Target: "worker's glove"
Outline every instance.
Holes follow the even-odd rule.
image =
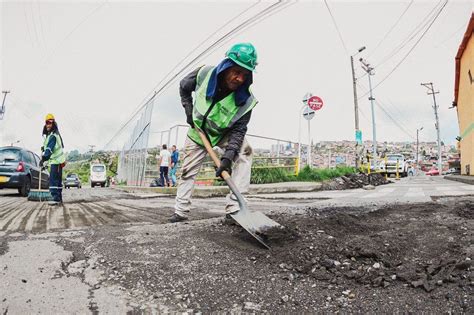
[[[220,162],[221,162],[219,167],[217,168],[216,173],[216,177],[220,177],[223,171],[227,171],[229,174],[229,176],[232,172],[232,167],[231,169],[232,163],[232,161],[226,158],[222,158]]]
[[[44,157],[42,157],[39,163],[39,167],[40,165],[41,169],[44,165],[44,161],[45,163]]]
[[[44,146],[41,146],[41,152],[44,152]]]

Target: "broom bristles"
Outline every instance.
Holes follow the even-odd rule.
[[[39,191],[31,190],[28,196],[28,200],[31,201],[49,201],[53,200],[52,196],[49,191]]]

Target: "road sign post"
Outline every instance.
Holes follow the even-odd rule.
[[[312,144],[310,122],[315,116],[315,111],[320,110],[323,106],[323,102],[321,98],[317,96],[314,96],[310,93],[306,93],[303,99],[303,106],[301,109],[303,117],[307,120],[308,124],[308,156],[307,163],[311,168],[312,164],[311,155],[312,147],[311,149]],[[301,120],[299,120],[299,142],[298,155],[298,159],[301,160]]]
[[[308,100],[307,102],[309,107],[314,110],[316,111],[321,109],[323,106],[323,101],[320,97],[316,96],[311,96]]]
[[[308,139],[309,143],[308,150],[308,164],[311,168],[312,163],[311,156],[311,140],[310,121],[314,118],[315,114],[315,111],[309,107],[304,107],[303,113],[303,117],[307,120],[308,126]]]

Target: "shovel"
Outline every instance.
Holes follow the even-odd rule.
[[[239,211],[230,215],[236,222],[248,232],[264,246],[269,250],[270,248],[261,236],[269,229],[274,228],[281,227],[281,225],[271,219],[261,212],[255,211],[250,211],[244,198],[237,188],[230,175],[227,171],[223,171],[221,176],[225,181],[234,195],[236,196],[240,209]],[[213,150],[207,138],[204,134],[203,131],[195,127],[198,132],[203,143],[207,151],[218,168],[220,165],[220,161]]]

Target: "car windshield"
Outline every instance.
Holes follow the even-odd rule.
[[[100,165],[95,165],[97,166],[93,166],[92,171],[95,172],[103,172],[105,171],[105,167]]]
[[[389,156],[386,158],[390,161],[402,160],[404,159],[400,156]]]
[[[78,177],[74,174],[70,174],[72,175],[68,175],[67,178],[70,179],[75,179]]]
[[[20,161],[20,150],[16,149],[0,149],[0,161]]]

